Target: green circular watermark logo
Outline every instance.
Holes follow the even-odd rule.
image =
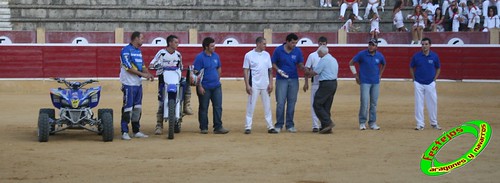
[[[437,176],[446,174],[457,168],[461,167],[470,162],[479,155],[482,150],[486,147],[490,139],[492,131],[490,125],[483,121],[478,120],[474,121],[467,122],[444,133],[433,142],[424,153],[422,156],[420,164],[421,171],[425,174],[429,176]],[[457,159],[450,162],[444,163],[439,162],[435,157],[440,150],[449,142],[453,139],[457,137],[467,133],[473,134],[477,139],[474,145],[463,155]]]

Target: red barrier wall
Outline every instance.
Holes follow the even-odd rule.
[[[3,65],[0,69],[0,78],[37,78],[60,77],[118,77],[120,64],[119,53],[123,45],[115,46],[85,46],[57,45],[51,46],[43,45],[11,45],[9,46],[0,46],[0,61]],[[442,70],[440,79],[500,79],[500,46],[464,47],[443,47],[434,45],[433,50],[439,54],[442,64]],[[421,49],[417,46],[380,46],[379,50],[386,56],[387,66],[383,78],[409,78],[409,65],[410,59],[414,53]],[[218,45],[215,50],[220,56],[223,64],[222,77],[242,77],[242,65],[244,54],[253,48],[253,46],[224,46]],[[339,61],[339,77],[344,78],[352,77],[348,67],[348,62],[358,52],[366,48],[366,46],[329,45],[331,54]],[[182,45],[179,49],[183,56],[185,65],[191,65],[196,55],[202,51],[201,46]],[[158,50],[162,48],[157,46],[142,46],[144,62],[149,63]],[[301,47],[304,54],[305,60],[310,53],[317,49],[313,47]],[[272,54],[276,44],[267,48],[268,53]]]
[[[115,43],[114,32],[76,32],[66,31],[52,32],[50,31],[45,33],[46,39],[45,43],[71,43],[76,37],[83,37],[87,39],[89,43],[98,44],[111,44]],[[462,40],[464,44],[490,44],[490,34],[482,32],[424,32],[423,36],[431,38],[434,44],[447,44],[452,38],[458,38]],[[230,38],[234,38],[241,44],[254,44],[257,36],[263,36],[263,32],[199,32],[197,41],[200,45],[204,38],[208,36],[212,37],[216,40],[216,44],[224,44],[224,40]],[[36,31],[0,31],[0,36],[8,37],[13,43],[36,43]],[[165,32],[151,32],[144,32],[145,39],[144,42],[148,44],[152,44],[153,40],[158,37],[166,39],[167,36],[173,34],[178,36],[181,44],[189,44],[189,35],[187,31]],[[378,36],[384,39],[389,44],[409,44],[412,39],[411,33],[405,32],[383,32]],[[299,39],[308,38],[315,44],[320,36],[325,36],[330,44],[338,44],[338,36],[337,32],[297,32]],[[347,33],[347,44],[364,44],[371,36],[367,33]],[[272,41],[267,44],[280,44],[284,42],[288,32],[274,32],[272,35]],[[123,36],[125,42],[129,42],[130,38],[131,32],[125,32]]]
[[[36,31],[0,31],[0,36],[4,36],[11,40],[12,43],[36,43]]]

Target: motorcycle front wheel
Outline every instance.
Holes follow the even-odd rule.
[[[169,126],[168,131],[168,139],[174,139],[174,130],[176,122],[176,116],[175,112],[176,108],[176,100],[174,99],[169,99],[168,102],[168,112],[169,116],[168,125]]]

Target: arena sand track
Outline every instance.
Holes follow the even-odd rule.
[[[127,141],[120,140],[119,123],[121,96],[119,80],[99,82],[103,86],[101,108],[114,108],[115,141],[107,143],[101,142],[101,137],[87,131],[65,131],[50,137],[48,143],[38,143],[36,137],[38,109],[51,106],[48,88],[60,86],[54,81],[41,81],[0,81],[1,117],[0,130],[0,182],[205,182],[498,182],[500,178],[500,130],[499,126],[500,114],[500,83],[490,83],[438,82],[439,110],[439,120],[442,127],[449,129],[468,121],[478,119],[488,121],[493,129],[492,139],[487,148],[472,162],[443,176],[429,177],[420,172],[419,165],[421,155],[432,142],[443,132],[427,128],[423,131],[414,131],[413,104],[413,88],[411,82],[382,81],[378,112],[378,122],[382,129],[378,131],[367,130],[363,131],[358,130],[357,117],[359,94],[358,86],[352,81],[340,81],[332,110],[336,126],[333,134],[321,135],[312,133],[309,109],[309,92],[300,91],[295,116],[298,133],[267,134],[260,100],[254,118],[253,134],[247,135],[243,134],[246,99],[243,81],[223,81],[223,123],[231,132],[225,135],[199,134],[196,115],[185,117],[183,131],[172,140],[167,140],[165,135]],[[146,82],[142,123],[142,131],[152,135],[155,126],[156,96],[156,83]],[[449,143],[436,157],[443,162],[456,159],[470,148],[475,140],[472,135],[463,135]],[[194,108],[197,112],[197,98],[193,97]],[[275,106],[273,101],[273,120]]]

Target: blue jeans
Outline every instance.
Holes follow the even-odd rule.
[[[359,123],[364,125],[367,121],[368,109],[368,104],[370,105],[369,108],[369,119],[368,121],[369,125],[370,125],[376,122],[376,112],[377,104],[379,93],[379,84],[362,84],[364,83],[360,84],[360,102],[359,119]]]
[[[205,89],[205,94],[201,95],[197,89],[197,93],[199,101],[199,107],[198,114],[199,126],[200,130],[208,130],[208,109],[210,101],[212,102],[213,114],[213,126],[214,130],[218,130],[223,127],[222,126],[222,119],[221,121],[222,113],[222,93],[221,86],[218,87],[210,89]]]
[[[295,104],[296,104],[299,87],[299,83],[298,78],[294,79],[276,79],[276,99],[277,103],[276,108],[276,120],[275,128],[282,128],[284,124],[284,120],[285,102],[286,104],[286,129],[294,127],[294,122],[293,120],[294,116]]]

